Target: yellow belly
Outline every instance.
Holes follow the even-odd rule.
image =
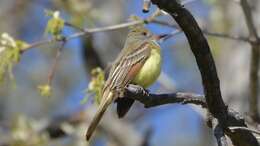
[[[133,81],[133,83],[141,86],[145,88],[148,87],[154,83],[157,79],[160,74],[161,70],[161,55],[160,48],[156,48],[158,49],[153,49],[151,50],[151,54],[149,58],[148,58],[143,66],[136,76]]]

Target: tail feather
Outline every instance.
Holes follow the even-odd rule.
[[[117,101],[117,113],[119,118],[121,118],[125,116],[130,109],[134,102],[134,100],[129,98],[118,98]]]
[[[105,112],[109,105],[111,104],[112,100],[112,94],[109,94],[111,95],[107,98],[106,99],[103,103],[102,101],[98,108],[98,110],[90,124],[86,134],[86,139],[88,142],[91,137],[97,126]]]

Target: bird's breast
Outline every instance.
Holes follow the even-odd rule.
[[[154,83],[157,79],[160,74],[161,70],[161,55],[160,48],[155,48],[157,49],[152,48],[154,49],[151,49],[151,53],[147,60],[146,61],[143,66],[137,74],[132,82],[146,88],[147,87]]]

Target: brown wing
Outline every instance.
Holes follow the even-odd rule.
[[[110,103],[115,99],[120,96],[120,94],[124,92],[124,87],[132,80],[141,68],[150,54],[150,50],[149,45],[148,43],[142,43],[141,45],[134,50],[129,53],[125,56],[122,56],[117,63],[113,65],[111,71],[103,89],[102,97],[100,105],[97,112],[90,125],[87,131],[86,136],[86,138],[88,141],[96,128],[106,110]]]
[[[150,51],[149,44],[145,42],[146,43],[141,44],[140,46],[131,52],[126,55],[128,56],[122,58],[119,62],[112,67],[110,74],[107,80],[103,91],[107,89],[108,87],[110,90],[114,90],[118,91],[123,90],[123,89],[135,76],[139,71],[143,65],[150,54]]]

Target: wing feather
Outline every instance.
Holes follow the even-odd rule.
[[[146,43],[141,44],[138,48],[127,54],[127,56],[121,59],[119,63],[115,64],[115,66],[113,66],[111,70],[110,75],[107,81],[107,86],[111,87],[109,88],[119,90],[123,88],[132,80],[134,76],[140,69],[145,62],[148,57],[149,57],[150,53],[149,43],[145,42]],[[129,74],[129,72],[133,73],[134,74]],[[138,67],[135,67],[135,65],[138,65]]]

